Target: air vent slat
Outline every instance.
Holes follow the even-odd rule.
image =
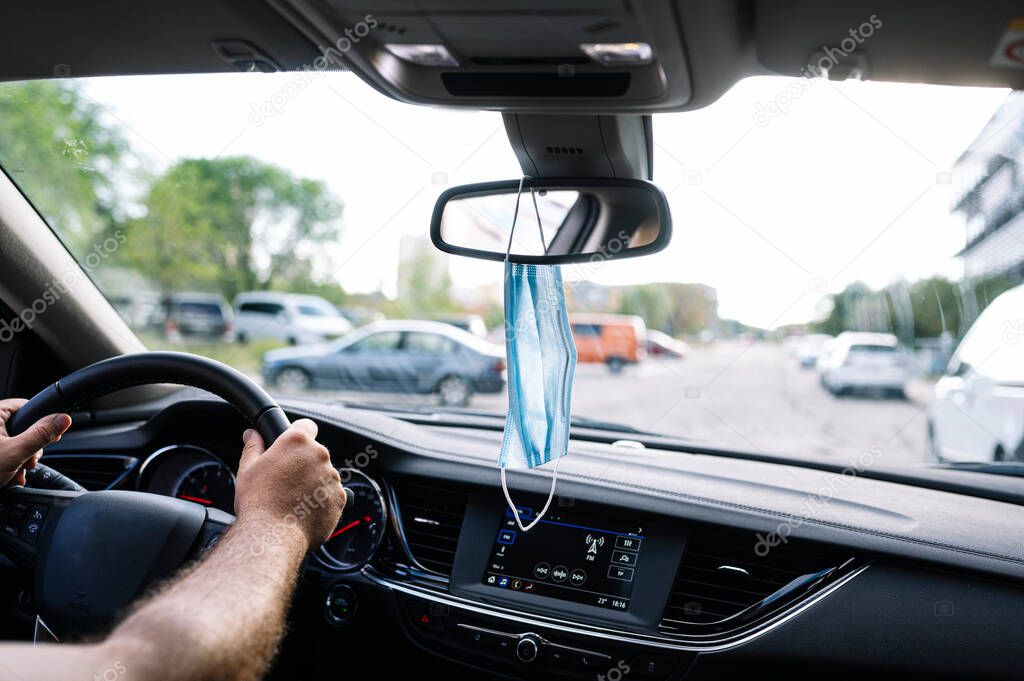
[[[402,526],[408,548],[414,559],[423,567],[441,574],[450,575],[469,495],[461,491],[434,485],[416,480],[400,480],[394,485],[401,517]]]
[[[799,577],[842,565],[850,556],[843,551],[826,545],[790,539],[759,553],[756,548],[766,546],[756,533],[732,529],[703,526],[694,530],[688,539],[659,629],[666,633],[680,633],[693,628],[721,622],[755,605],[788,585]]]
[[[91,491],[108,489],[138,465],[138,459],[134,457],[110,454],[49,454],[45,456],[44,463]]]

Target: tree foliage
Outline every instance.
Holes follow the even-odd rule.
[[[697,284],[657,283],[622,287],[618,297],[617,313],[640,315],[650,328],[661,330],[671,335],[694,334],[706,329],[714,329],[718,324],[717,303],[713,289]]]
[[[296,178],[286,171],[248,156],[210,159],[185,159],[175,164],[152,184],[143,201],[146,214],[125,224],[126,240],[122,256],[123,260],[144,273],[165,293],[189,287],[218,291],[229,298],[242,291],[275,288],[281,290],[303,290],[317,280],[315,266],[323,243],[337,240],[342,204],[330,196],[323,182]]]
[[[823,319],[814,325],[815,330],[835,335],[844,331],[868,331],[893,333],[905,342],[910,343],[919,338],[934,338],[947,334],[955,338],[961,338],[983,309],[999,294],[1021,282],[1013,278],[999,275],[972,280],[954,281],[938,276],[910,282],[898,282],[879,290],[872,289],[862,282],[851,283],[841,292],[830,297],[828,312]]]
[[[4,85],[0,92],[0,142],[5,170],[25,193],[48,222],[56,229],[75,254],[86,253],[101,236],[110,229],[117,218],[116,207],[120,205],[115,188],[118,167],[129,146],[118,129],[108,124],[101,107],[71,85],[57,81],[29,81]]]

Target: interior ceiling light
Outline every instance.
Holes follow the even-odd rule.
[[[395,56],[406,61],[423,66],[440,67],[458,67],[458,62],[445,46],[441,44],[402,44],[390,43],[385,45],[386,49]]]
[[[584,43],[579,46],[582,51],[592,59],[606,66],[639,65],[648,63],[652,60],[653,52],[651,46],[644,42],[629,42],[625,43]]]

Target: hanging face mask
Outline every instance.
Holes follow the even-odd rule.
[[[504,294],[509,407],[499,461],[503,491],[518,527],[525,532],[532,528],[546,513],[553,498],[559,460],[567,453],[571,394],[577,354],[570,330],[560,269],[558,265],[540,265],[513,263],[508,260],[520,201],[518,195],[505,263]],[[506,468],[534,468],[555,460],[548,499],[542,510],[525,527],[507,489]],[[538,211],[537,220],[542,245],[546,247]]]

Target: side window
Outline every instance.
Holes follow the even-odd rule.
[[[573,335],[579,337],[585,337],[587,336],[596,337],[601,335],[601,325],[595,324],[576,323],[571,325],[571,330]]]
[[[415,332],[408,332],[405,337],[405,342],[404,349],[411,353],[420,354],[438,355],[449,354],[455,351],[455,342],[447,337],[438,334]]]
[[[273,316],[279,314],[283,309],[282,305],[274,303],[248,302],[240,305],[239,310],[241,312]]]
[[[398,346],[400,337],[400,333],[396,331],[386,331],[373,334],[357,342],[346,350],[354,352],[372,352],[376,353],[389,352],[396,350]]]

